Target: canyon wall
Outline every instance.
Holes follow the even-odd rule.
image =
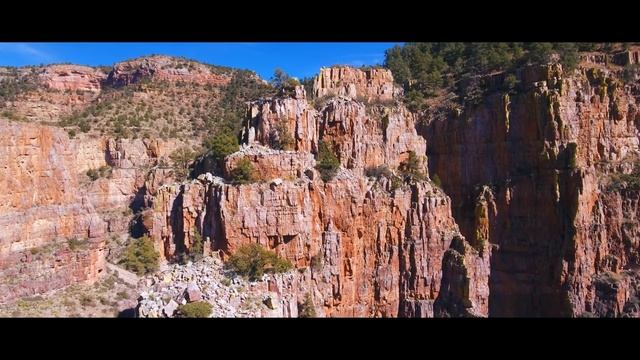
[[[445,191],[452,199],[454,216],[469,243],[489,242],[492,246],[490,283],[489,316],[541,316],[620,315],[620,311],[596,309],[599,300],[598,278],[608,270],[621,278],[628,276],[622,272],[637,262],[637,242],[632,235],[636,230],[634,192],[609,192],[605,187],[610,171],[622,170],[638,150],[638,111],[632,91],[606,70],[583,69],[565,75],[559,65],[526,67],[518,75],[522,82],[516,94],[496,94],[486,97],[482,104],[461,114],[451,114],[446,120],[426,118],[420,130],[427,140],[430,171],[441,179]],[[615,283],[615,292],[622,293],[619,308],[634,295],[620,282]]]
[[[344,96],[356,99],[362,99],[368,101],[389,101],[400,98],[403,92],[401,87],[394,85],[393,76],[390,70],[382,68],[371,68],[362,70],[346,66],[337,66],[335,67],[321,68],[319,73],[314,82],[313,90],[315,97],[319,98],[327,96]]]
[[[246,148],[226,158],[227,175],[240,159],[247,159],[263,174],[269,174],[262,183],[235,185],[207,173],[189,182],[161,187],[153,201],[153,208],[143,214],[145,227],[165,259],[176,260],[191,248],[196,232],[202,235],[207,251],[221,251],[224,258],[244,244],[258,243],[290,260],[299,271],[287,288],[300,303],[308,292],[313,294],[315,305],[322,316],[371,316],[384,317],[407,316],[486,316],[488,305],[488,268],[486,264],[490,251],[485,245],[470,246],[460,235],[452,215],[449,197],[427,180],[404,183],[402,179],[364,177],[365,169],[385,165],[394,170],[414,151],[423,157],[426,147],[425,140],[416,134],[413,115],[400,105],[389,107],[379,105],[369,112],[361,102],[347,98],[330,99],[320,111],[311,110],[305,99],[276,98],[249,104],[249,118],[244,131]],[[325,141],[336,153],[342,165],[334,179],[324,183],[314,168],[313,152],[319,141]],[[305,134],[291,151],[267,150],[269,129],[277,127]],[[280,168],[287,174],[277,174],[266,164],[287,163]],[[392,79],[383,77],[375,80],[391,87]],[[454,252],[459,260],[449,260],[447,255]],[[454,238],[456,246],[469,250],[450,248]],[[443,267],[451,268],[443,279]],[[446,292],[440,293],[441,284],[446,284]]]
[[[94,280],[104,268],[104,237],[106,226],[87,197],[80,191],[74,147],[63,130],[31,124],[15,123],[0,119],[0,163],[4,170],[0,174],[0,186],[4,189],[0,196],[0,275],[1,283],[0,302],[23,296],[31,295],[86,280]],[[76,252],[69,250],[67,240],[72,238],[86,239],[86,248]]]
[[[220,71],[216,71],[211,67],[204,64],[186,60],[182,61],[173,57],[165,56],[152,56],[121,62],[116,64],[106,80],[107,84],[114,86],[124,86],[138,82],[153,77],[154,80],[158,80],[172,82],[176,82],[180,81],[184,82],[202,84],[210,84],[216,86],[226,85],[231,79],[231,74]]]
[[[1,282],[0,302],[59,288],[78,282],[95,280],[104,269],[107,236],[128,234],[136,198],[142,208],[146,179],[154,179],[150,192],[166,181],[172,180],[171,174],[163,174],[163,169],[154,168],[159,158],[166,158],[177,146],[176,141],[118,140],[106,138],[84,138],[70,139],[64,129],[36,124],[0,120],[0,165],[3,170],[0,176],[0,184],[4,190],[0,195],[0,276]],[[87,177],[86,171],[102,168],[109,168],[108,174],[93,181]]]

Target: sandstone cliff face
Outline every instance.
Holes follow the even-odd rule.
[[[0,162],[3,168],[0,178],[0,184],[4,190],[0,196],[0,276],[3,280],[0,302],[22,296],[29,295],[71,284],[78,281],[94,279],[104,266],[103,247],[102,241],[106,228],[87,197],[78,193],[79,186],[77,176],[74,148],[64,131],[57,129],[30,124],[12,123],[1,119],[0,131],[3,135],[0,139]],[[81,252],[64,251],[66,240],[73,237],[88,240],[89,247]],[[63,249],[54,250],[53,255],[34,256],[44,248],[63,242]]]
[[[58,129],[29,124],[24,124],[2,121],[0,124],[3,135],[0,141],[0,162],[4,168],[0,182],[5,190],[0,197],[1,202],[0,209],[4,219],[3,223],[1,255],[12,251],[42,245],[53,238],[76,236],[98,237],[104,230],[99,221],[94,215],[92,206],[77,193],[78,183],[76,168],[75,150],[64,131]]]
[[[314,81],[313,91],[315,96],[319,98],[326,96],[346,96],[354,99],[358,98],[370,101],[389,101],[398,98],[402,93],[402,88],[393,84],[393,77],[390,70],[379,68],[374,68],[363,70],[356,69],[349,67],[331,67],[321,69],[319,74]]]
[[[621,194],[606,194],[598,181],[609,171],[606,164],[618,162],[638,150],[637,111],[634,98],[618,82],[601,70],[584,68],[572,76],[564,75],[560,67],[556,66],[526,68],[520,75],[525,89],[514,95],[493,95],[481,105],[457,117],[453,115],[445,120],[430,120],[420,131],[427,137],[430,172],[440,177],[445,191],[452,197],[454,215],[463,233],[471,244],[488,241],[492,244],[489,307],[489,314],[497,316],[567,316],[595,312],[592,300],[598,296],[593,282],[597,275],[608,269],[604,257],[617,256],[617,271],[634,262],[637,248],[632,245],[622,246],[619,236],[622,212],[611,211],[617,197],[618,204],[622,203]]]
[[[0,123],[0,166],[4,169],[0,175],[0,183],[5,190],[0,196],[0,276],[3,280],[0,302],[59,288],[81,281],[94,281],[103,270],[105,263],[105,240],[108,235],[126,234],[129,230],[132,209],[144,206],[146,192],[152,193],[165,182],[173,180],[171,173],[156,166],[160,159],[165,159],[177,146],[176,141],[124,140],[82,137],[70,140],[64,130],[47,126],[9,121],[2,119]],[[110,166],[109,176],[91,181],[84,175],[88,170]],[[74,238],[85,244],[79,248],[69,248],[67,241]]]
[[[316,115],[302,99],[275,99],[250,105],[250,119],[245,128],[245,141],[251,144],[269,145],[265,133],[280,122],[289,129],[304,129],[303,133],[316,131],[299,140],[314,140],[297,144],[296,151],[268,151],[254,145],[226,158],[227,173],[242,158],[249,159],[260,172],[286,179],[245,185],[232,185],[209,175],[182,184],[162,187],[153,201],[153,208],[144,214],[144,222],[150,236],[167,259],[172,260],[190,249],[196,232],[201,234],[207,248],[228,255],[244,244],[258,243],[289,259],[301,271],[286,284],[273,284],[273,288],[285,287],[300,302],[310,291],[322,316],[434,316],[436,312],[448,314],[452,312],[438,296],[453,298],[460,303],[458,315],[487,316],[488,249],[469,251],[461,255],[463,262],[446,280],[442,278],[443,259],[456,235],[460,244],[465,244],[451,215],[450,199],[429,181],[400,186],[383,177],[378,179],[363,177],[364,168],[386,164],[393,169],[412,151],[425,153],[426,142],[415,133],[413,115],[401,106],[376,108],[368,112],[363,104],[347,97],[332,100]],[[312,161],[315,139],[325,141],[335,148],[343,166],[334,180],[324,183],[312,167]],[[287,174],[278,173],[271,164],[275,164]],[[441,283],[448,286],[443,296],[440,291]],[[294,310],[286,316],[296,316]]]
[[[101,92],[101,83],[105,80],[107,75],[101,71],[90,67],[74,65],[52,65],[45,68],[45,70],[39,75],[41,83],[45,86],[51,89],[60,90]]]
[[[4,103],[0,103],[0,107],[12,113],[16,116],[23,117],[31,121],[42,122],[56,122],[63,116],[69,115],[74,111],[83,109],[98,97],[102,89],[102,83],[106,78],[106,74],[99,70],[90,67],[74,65],[49,65],[43,67],[19,68],[0,76],[20,80],[24,87],[16,97]]]
[[[289,259],[299,268],[310,267],[310,272],[296,282],[300,299],[311,290],[322,303],[325,316],[433,316],[433,304],[438,295],[441,279],[442,258],[457,230],[450,212],[449,199],[440,191],[426,183],[389,191],[390,184],[385,180],[378,182],[357,176],[345,169],[334,182],[324,184],[318,180],[285,181],[279,184],[230,185],[220,182],[194,181],[180,186],[162,187],[155,199],[155,208],[145,219],[152,238],[156,239],[159,248],[169,258],[189,248],[196,230],[213,249],[230,253],[243,244],[258,243]],[[317,268],[312,267],[312,257],[323,264]]]
[[[119,63],[115,65],[107,80],[108,84],[114,86],[122,86],[138,82],[146,78],[150,78],[172,82],[176,82],[180,81],[185,82],[203,84],[210,84],[216,86],[226,85],[231,79],[230,74],[217,73],[207,66],[202,64],[174,58],[166,56],[153,56]]]
[[[329,101],[327,105],[323,110],[319,122],[319,137],[334,149],[345,168],[361,170],[383,164],[396,169],[399,164],[408,158],[409,152],[413,151],[417,154],[424,154],[426,150],[425,140],[416,134],[413,115],[402,106],[391,107],[367,107],[362,103],[346,98],[337,98]]]
[[[233,154],[228,157],[225,162],[224,174],[227,179],[240,160],[245,159],[250,160],[253,165],[255,171],[259,178],[266,181],[279,178],[288,179],[296,179],[302,177],[304,172],[312,171],[316,164],[313,154],[293,151],[275,150],[259,146],[245,147],[240,151]]]
[[[296,93],[300,95],[290,98],[278,98],[267,101],[257,101],[250,104],[242,136],[244,143],[249,145],[258,144],[269,146],[275,140],[283,136],[280,132],[284,131],[294,139],[293,150],[304,152],[313,152],[317,151],[318,134],[316,121],[317,111],[307,102],[303,87],[296,87]]]

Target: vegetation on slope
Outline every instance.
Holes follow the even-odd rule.
[[[427,104],[426,100],[433,97],[444,96],[464,106],[478,104],[490,89],[482,79],[482,75],[503,72],[507,73],[499,90],[506,91],[517,91],[518,82],[514,74],[515,69],[526,64],[543,64],[555,62],[561,63],[567,72],[577,67],[580,51],[604,51],[621,50],[625,45],[612,43],[526,43],[510,42],[481,43],[437,42],[435,43],[408,43],[402,46],[396,46],[386,51],[385,58],[385,66],[391,70],[396,81],[404,87],[407,102],[412,110],[423,110]]]
[[[243,276],[247,277],[252,281],[261,278],[265,272],[281,273],[290,270],[293,266],[288,260],[280,258],[275,252],[266,249],[258,244],[252,243],[241,247],[230,257],[226,264],[227,268]]]

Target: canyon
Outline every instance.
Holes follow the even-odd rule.
[[[309,295],[316,314],[322,317],[615,317],[640,315],[639,212],[640,188],[618,180],[622,174],[632,174],[638,161],[639,85],[622,81],[617,67],[594,55],[570,72],[558,64],[523,66],[517,70],[518,91],[488,93],[478,105],[436,114],[430,110],[411,112],[403,102],[404,94],[387,68],[361,69],[343,66],[320,69],[309,95],[303,86],[248,103],[241,124],[240,149],[224,158],[220,173],[201,172],[183,180],[176,174],[172,154],[183,146],[194,147],[198,139],[129,138],[93,133],[72,136],[55,124],[0,118],[0,183],[4,190],[0,200],[0,304],[79,283],[93,283],[104,277],[114,240],[146,235],[159,252],[163,270],[142,280],[138,316],[172,316],[166,305],[190,301],[182,292],[199,286],[204,300],[214,303],[219,295],[240,307],[234,291],[251,288],[248,299],[268,297],[268,302],[245,312],[219,308],[216,315],[298,317],[302,303]],[[33,104],[34,95],[8,105],[29,119],[41,116],[35,109],[45,109],[47,121],[93,102],[108,88],[125,88],[148,79],[223,87],[231,81],[230,75],[204,65],[179,65],[168,57],[155,57],[116,64],[108,74],[95,68],[61,65],[49,67],[37,76],[53,94],[47,107]],[[282,275],[267,275],[256,283],[233,282],[233,290],[224,290],[217,267],[243,246],[255,242],[293,263],[294,270]],[[318,153],[322,143],[335,154],[341,164],[332,180],[324,181],[318,167]],[[228,181],[240,162],[249,162],[260,178],[247,184]],[[205,260],[194,264],[174,265],[194,250],[198,238],[203,240]],[[82,93],[81,100],[62,106],[58,98],[67,90]],[[409,177],[404,171],[414,155],[423,174]],[[622,66],[637,60],[637,52],[614,57]],[[280,139],[292,138],[285,148],[274,147],[274,135]],[[501,74],[491,74],[487,82],[502,82]],[[100,177],[89,179],[87,171],[99,169]],[[150,298],[154,292],[172,299]]]

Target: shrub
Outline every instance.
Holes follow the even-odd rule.
[[[380,177],[392,178],[393,174],[393,172],[385,165],[379,165],[381,166],[367,168],[365,171],[366,176],[370,177],[374,177],[378,179],[382,178]]]
[[[106,165],[96,169],[89,169],[86,173],[87,176],[93,181],[94,181],[100,178],[108,178],[110,177],[112,172],[112,168],[110,166]]]
[[[211,304],[207,302],[203,301],[197,301],[199,302],[194,302],[182,305],[178,309],[181,317],[192,318],[207,318],[211,315],[213,308]]]
[[[578,50],[591,47],[573,43],[559,43],[483,42],[464,43],[460,42],[431,42],[429,43],[408,43],[388,49],[385,53],[384,65],[393,72],[394,80],[404,87],[406,103],[410,110],[417,111],[424,108],[426,98],[439,95],[448,91],[456,92],[459,104],[479,104],[487,86],[480,81],[472,81],[491,73],[503,71],[511,72],[525,63],[538,64],[545,64],[557,57],[567,73],[578,65]],[[560,55],[554,58],[554,54]]]
[[[244,184],[251,183],[258,180],[257,179],[253,165],[249,159],[243,158],[237,163],[235,168],[230,172],[230,180],[235,184]]]
[[[435,175],[432,178],[432,183],[436,186],[440,188],[442,187],[441,184],[441,180],[437,174],[433,174]]]
[[[176,173],[179,178],[185,178],[188,173],[189,166],[195,157],[195,153],[191,149],[187,147],[181,147],[173,152],[169,157],[173,162]]]
[[[503,90],[508,92],[510,93],[514,93],[517,86],[518,86],[519,82],[515,75],[511,74],[508,74],[503,81]]]
[[[311,267],[314,271],[318,271],[322,269],[323,262],[322,261],[322,256],[319,252],[319,254],[317,254],[311,258]]]
[[[84,121],[79,122],[78,126],[79,126],[80,131],[84,133],[89,132],[91,128],[90,124],[86,120],[82,120]]]
[[[568,159],[568,168],[571,169],[575,169],[577,166],[577,144],[574,142],[572,142],[567,144],[567,148],[566,148]]]
[[[196,231],[193,238],[193,242],[191,247],[189,251],[189,257],[193,260],[191,261],[196,261],[202,258],[204,251],[204,246],[202,237],[199,232]]]
[[[401,187],[403,184],[403,183],[401,178],[397,176],[393,176],[391,179],[391,191],[394,191]]]
[[[277,89],[281,89],[289,87],[298,85],[299,83],[298,81],[292,78],[285,72],[280,68],[276,68],[272,77],[271,82],[272,86]]]
[[[74,251],[79,248],[83,247],[87,244],[87,240],[78,240],[78,239],[74,237],[67,240],[67,243],[70,249],[70,250]]]
[[[100,176],[98,171],[94,169],[89,169],[88,171],[87,169],[86,175],[93,181],[97,180]]]
[[[94,299],[89,295],[82,295],[80,299],[80,304],[84,307],[90,306],[94,306]]]
[[[157,270],[158,266],[159,253],[155,249],[151,240],[146,237],[146,235],[140,238],[134,240],[126,247],[124,258],[119,262],[122,264],[129,270],[134,272],[139,275],[143,275]]]
[[[622,189],[625,184],[627,189],[633,191],[640,190],[640,163],[635,163],[634,167],[632,172],[628,174],[618,173],[612,173],[610,176],[610,181],[608,186],[608,190],[614,190],[618,191]]]
[[[215,162],[219,165],[222,160],[228,155],[238,151],[239,147],[238,140],[235,136],[228,134],[222,133],[224,134],[219,134],[209,139],[205,140],[204,144],[205,148],[209,150],[211,156]]]
[[[420,181],[425,179],[424,169],[422,164],[422,160],[418,157],[414,151],[410,151],[407,159],[399,165],[399,170],[404,177],[412,181],[416,180]]]
[[[320,140],[318,148],[318,153],[316,169],[320,172],[322,180],[325,182],[332,180],[335,176],[340,165],[340,161],[332,150],[328,147],[326,143]]]
[[[385,131],[387,130],[389,123],[389,116],[390,115],[386,114],[382,116],[381,121],[382,130]]]
[[[273,149],[280,150],[292,150],[295,145],[295,139],[291,135],[288,130],[286,126],[283,122],[279,122],[269,134],[269,141],[270,145]]]
[[[117,298],[121,300],[124,299],[129,299],[129,296],[127,292],[125,291],[119,291],[117,294]]]
[[[257,243],[242,246],[230,257],[226,265],[227,268],[251,280],[256,280],[262,277],[265,272],[281,273],[290,270],[293,266],[288,260],[278,257],[275,252],[265,249]]]
[[[299,306],[299,317],[302,318],[314,318],[318,315],[316,315],[315,307],[312,300],[310,292],[306,294],[305,301],[301,304]]]

